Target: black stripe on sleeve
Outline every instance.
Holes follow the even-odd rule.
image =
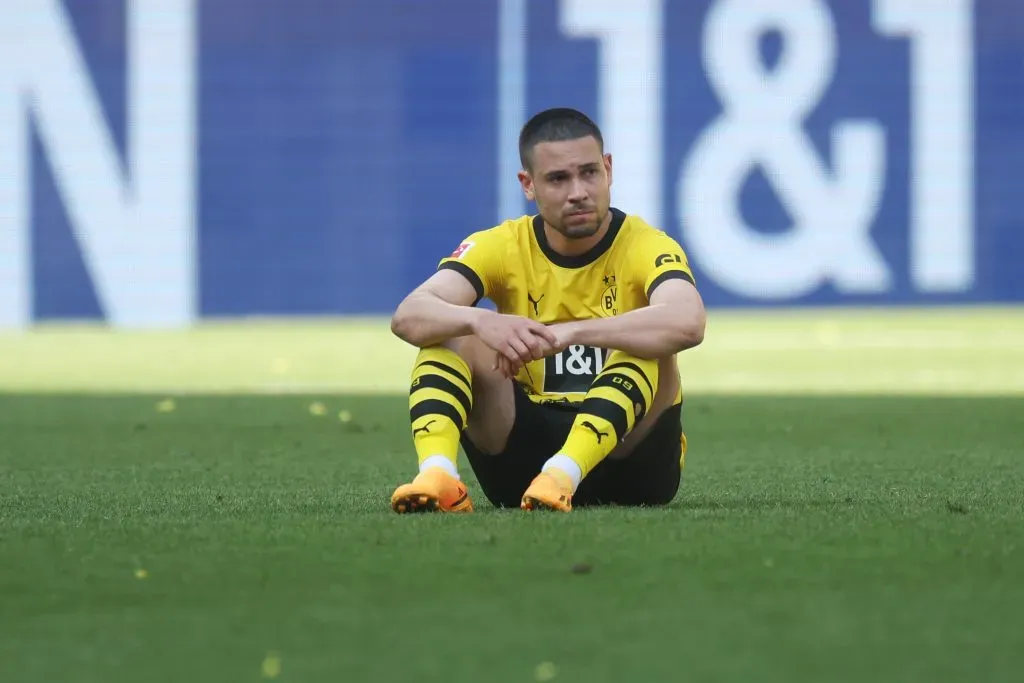
[[[471,304],[474,306],[484,297],[485,291],[483,283],[479,275],[471,268],[464,263],[457,261],[446,261],[439,266],[437,270],[450,269],[459,273],[469,280],[476,292],[477,296],[476,300]]]
[[[438,389],[455,397],[464,408],[466,415],[469,415],[471,411],[471,401],[469,395],[452,381],[447,378],[437,374],[425,374],[417,378],[413,383],[410,390],[410,395],[421,389],[429,388]]]
[[[582,402],[578,415],[590,414],[608,421],[616,432],[617,439],[621,440],[626,434],[628,430],[627,413],[623,407],[610,400],[599,397],[588,397]]]
[[[410,420],[413,424],[419,419],[425,416],[432,415],[441,415],[449,418],[453,421],[460,432],[463,430],[464,426],[463,418],[455,406],[438,399],[427,399],[412,406],[410,410]]]
[[[657,287],[665,281],[671,279],[682,279],[695,286],[694,278],[687,272],[678,270],[669,270],[661,274],[655,278],[647,289],[646,295],[649,301],[651,295]]]

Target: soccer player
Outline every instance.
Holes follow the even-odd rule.
[[[409,401],[412,435],[420,473],[392,493],[391,506],[398,513],[426,511],[468,512],[473,505],[456,466],[460,442],[485,496],[496,506],[570,511],[574,504],[664,505],[677,493],[687,443],[681,425],[682,392],[675,354],[703,342],[706,314],[684,252],[675,240],[638,217],[611,207],[612,157],[605,152],[601,130],[584,114],[564,107],[539,112],[523,126],[518,143],[522,166],[518,177],[527,199],[536,203],[538,215],[517,218],[469,235],[426,281],[407,296],[394,313],[391,328],[398,337],[421,349],[413,366]],[[475,306],[484,296],[495,303],[496,312]]]

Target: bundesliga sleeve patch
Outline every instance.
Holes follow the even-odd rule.
[[[470,249],[476,244],[471,241],[464,241],[453,251],[449,258],[459,259]]]

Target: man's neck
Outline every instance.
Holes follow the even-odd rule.
[[[543,226],[546,239],[552,250],[565,256],[578,256],[587,252],[597,245],[609,230],[612,219],[612,213],[610,209],[595,234],[585,238],[568,238],[553,228],[545,221]]]

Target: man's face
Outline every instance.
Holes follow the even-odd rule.
[[[530,154],[532,170],[519,172],[519,178],[527,198],[536,202],[540,215],[554,229],[569,239],[580,239],[592,236],[597,232],[608,213],[610,205],[610,189],[612,178],[611,154],[602,155],[597,141],[592,135],[572,140],[537,143]]]

